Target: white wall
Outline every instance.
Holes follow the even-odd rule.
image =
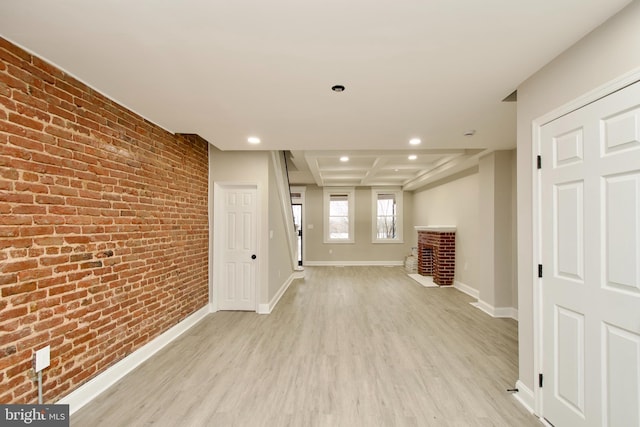
[[[534,159],[532,151],[532,121],[617,78],[626,73],[640,69],[640,2],[635,1],[533,75],[518,87],[517,127],[518,207],[518,249],[519,355],[519,378],[524,385],[533,390],[535,375],[534,369],[533,302],[534,265],[536,261],[533,256],[532,189],[532,180],[534,168]]]
[[[512,188],[516,183],[512,181],[513,175],[513,166],[515,162],[515,150],[499,150],[479,158],[479,216],[480,274],[479,299],[485,309],[495,315],[503,316],[517,306],[513,304],[512,291],[514,286],[513,275],[515,268],[515,256],[512,251],[513,247],[513,196]]]
[[[268,287],[268,301],[271,301],[276,294],[294,271],[289,249],[289,240],[285,221],[287,220],[282,210],[282,202],[280,198],[280,193],[277,188],[276,173],[284,173],[276,169],[272,161],[269,161],[269,192],[268,196],[269,212],[269,228],[267,234],[269,250],[268,255],[269,280]],[[287,200],[285,204],[290,202]]]
[[[511,247],[512,261],[511,282],[512,286],[511,295],[511,307],[518,307],[518,256],[517,248],[518,244],[517,235],[517,166],[517,150],[512,150],[511,175],[511,224]]]
[[[268,163],[270,159],[268,152],[247,151],[239,152],[228,152],[222,151],[210,145],[209,155],[210,175],[210,187],[214,190],[214,183],[226,182],[254,184],[258,185],[258,221],[259,247],[257,253],[259,257],[258,284],[259,288],[257,299],[258,304],[266,304],[269,300],[268,278],[269,270],[268,254],[269,250],[267,235],[269,227],[268,215],[260,214],[268,212],[268,198],[269,184]],[[214,223],[213,217],[215,212],[215,205],[212,211],[211,225]],[[217,230],[213,230],[214,238]],[[217,255],[213,252],[213,258]],[[214,247],[211,241],[212,249]]]
[[[209,155],[210,161],[210,187],[215,190],[214,183],[235,183],[258,184],[258,233],[259,247],[257,253],[259,261],[258,282],[259,287],[258,296],[258,304],[268,304],[293,273],[294,267],[290,258],[284,216],[275,174],[278,173],[273,164],[270,151],[222,151],[210,145]],[[211,213],[211,224],[213,224],[214,207]]]
[[[478,281],[481,267],[479,256],[479,233],[478,208],[479,180],[478,167],[462,172],[415,191],[413,201],[413,221],[416,226],[441,225],[453,225],[457,226],[456,237],[456,257],[455,280],[477,290],[479,285]],[[412,247],[417,245],[417,234],[414,230],[412,240]]]

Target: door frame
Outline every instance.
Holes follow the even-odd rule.
[[[298,230],[296,238],[300,240],[300,250],[298,256],[296,268],[299,268],[303,266],[304,248],[303,249],[304,242],[303,223],[302,219],[303,211],[303,205],[300,203],[292,203],[292,208],[296,206],[300,206],[300,229]],[[295,214],[294,217],[295,219]]]
[[[306,224],[305,217],[305,198],[306,186],[290,186],[290,193],[300,193],[300,197],[290,199],[292,204],[301,204],[301,221],[302,243],[302,249],[301,247],[302,254],[301,258],[302,262],[302,266],[296,265],[296,268],[304,267],[305,263],[305,256],[306,252],[305,247],[306,246],[305,231]]]
[[[610,81],[543,115],[532,121],[532,162],[536,162],[537,156],[541,154],[541,129],[546,124],[635,83],[640,81],[640,67]],[[544,406],[542,390],[537,380],[538,374],[543,372],[543,314],[542,300],[544,288],[543,278],[537,278],[537,268],[533,268],[533,328],[534,350],[533,360],[534,370],[534,411],[544,423]],[[532,267],[542,263],[542,237],[541,172],[534,165],[532,173]]]
[[[253,182],[227,181],[217,181],[213,183],[213,205],[211,211],[213,215],[213,221],[210,221],[212,228],[210,232],[210,244],[213,249],[210,258],[210,286],[209,290],[210,312],[219,312],[218,295],[221,280],[222,256],[217,256],[223,252],[223,240],[220,235],[221,234],[214,231],[224,227],[223,215],[224,211],[224,202],[222,198],[225,190],[236,188],[251,188],[256,190],[256,246],[255,250],[258,255],[256,262],[255,287],[255,304],[254,311],[258,312],[260,291],[260,283],[262,260],[261,254],[265,254],[261,247],[261,223],[260,219],[261,201],[261,189],[259,183]]]

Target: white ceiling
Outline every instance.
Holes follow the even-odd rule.
[[[451,171],[477,156],[478,150],[515,148],[515,103],[502,102],[522,81],[631,1],[623,0],[405,0],[373,2],[369,0],[229,1],[201,0],[1,0],[0,5],[0,35],[45,58],[96,89],[171,132],[196,133],[223,150],[292,150],[298,168],[309,169],[303,180],[332,185],[342,178],[344,184],[368,185],[422,183],[439,176],[433,166]],[[420,161],[406,162],[406,155],[420,148]],[[348,152],[352,161],[341,165],[335,156]],[[423,139],[420,147],[410,147],[407,141],[415,136]],[[259,136],[263,142],[256,146],[247,144],[248,136]],[[336,83],[347,87],[341,94],[329,90]],[[477,131],[472,138],[462,135],[470,129]]]

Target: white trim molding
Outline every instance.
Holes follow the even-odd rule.
[[[351,244],[355,243],[355,187],[323,187],[323,243],[347,244]],[[330,203],[332,197],[346,197],[348,209],[347,215],[348,227],[348,237],[344,238],[332,238],[330,235]]]
[[[61,399],[57,404],[68,404],[71,415],[102,393],[155,354],[205,318],[210,312],[210,304],[203,307],[134,352],[127,356]]]
[[[526,410],[533,414],[535,413],[534,409],[535,405],[535,398],[534,394],[522,381],[518,380],[515,385],[515,388],[519,391],[513,394],[513,396]]]
[[[371,221],[372,227],[372,243],[389,243],[400,244],[404,243],[403,236],[403,190],[399,187],[373,187],[371,190],[371,209],[372,217]],[[378,230],[378,203],[379,197],[384,195],[393,196],[395,211],[391,214],[394,218],[395,228],[395,238],[380,238],[377,236]]]
[[[405,261],[306,261],[304,266],[334,266],[338,267],[351,266],[403,266]]]
[[[457,281],[454,280],[454,282],[453,286],[460,291],[476,299],[480,298],[479,297],[479,291],[476,289],[468,285],[461,282]]]
[[[517,321],[518,319],[518,309],[511,307],[495,307],[481,300],[479,300],[476,302],[469,303],[473,306],[481,310],[492,317],[497,318],[511,318]]]
[[[289,277],[283,284],[268,304],[259,304],[258,310],[258,314],[270,314],[273,310],[281,298],[285,293],[293,281],[297,279],[304,279],[304,273],[303,269],[298,271],[294,271]]]

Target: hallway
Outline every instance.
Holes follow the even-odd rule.
[[[512,388],[517,378],[517,323],[509,319],[494,319],[470,305],[472,298],[454,289],[423,288],[407,276],[401,267],[306,267],[306,278],[293,283],[272,314],[267,316],[246,312],[220,312],[212,314],[102,395],[72,416],[72,426],[156,425],[161,426],[316,426],[426,426],[530,426],[541,425],[505,389]]]

